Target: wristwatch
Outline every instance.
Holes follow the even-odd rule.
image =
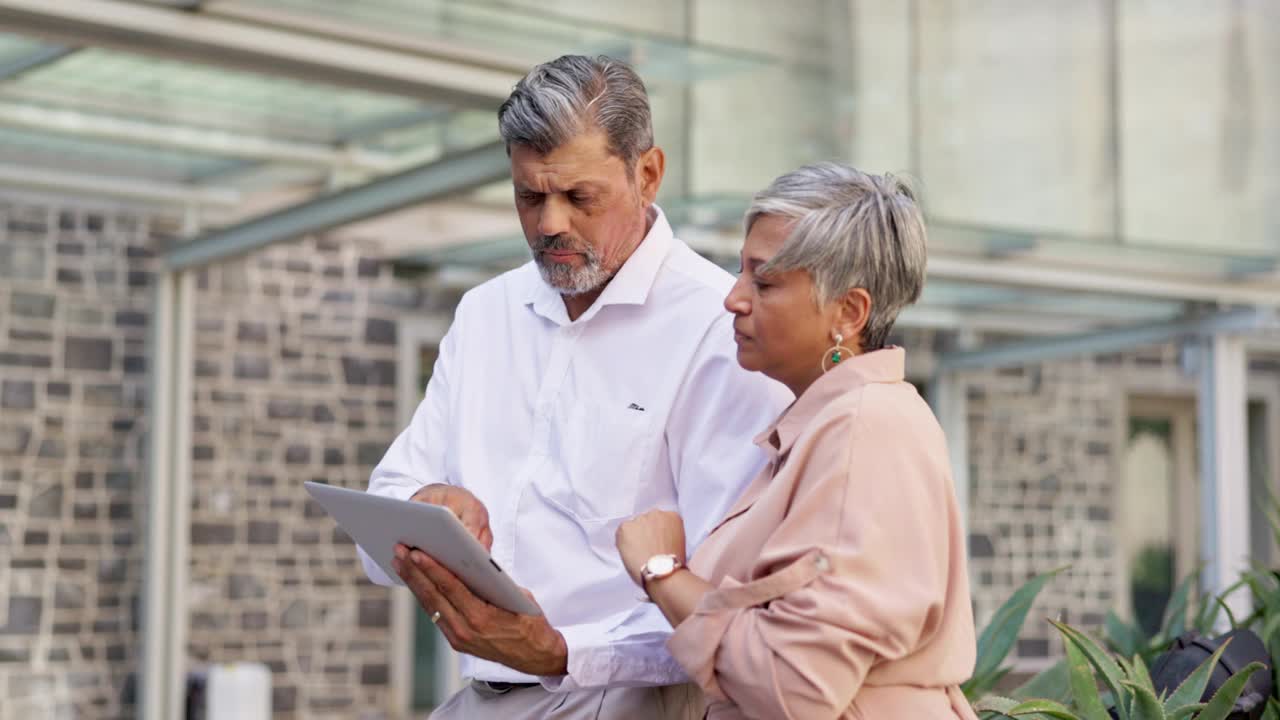
[[[684,565],[674,554],[659,554],[649,558],[641,568],[640,573],[643,588],[650,581],[668,577]]]

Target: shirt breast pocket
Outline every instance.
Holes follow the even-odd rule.
[[[564,471],[549,489],[550,498],[582,522],[607,522],[635,514],[639,487],[650,464],[658,427],[652,415],[638,406],[630,407],[599,404],[578,404],[567,412],[557,445]]]

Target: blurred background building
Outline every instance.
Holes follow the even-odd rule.
[[[1061,652],[1044,616],[1097,627],[1108,613],[1156,624],[1177,578],[1199,570],[1204,587],[1222,589],[1240,566],[1278,558],[1259,502],[1280,478],[1280,4],[1269,0],[652,0],[0,0],[0,716],[6,718],[180,718],[188,675],[218,662],[259,661],[270,667],[275,718],[416,718],[456,682],[450,660],[406,593],[368,584],[349,541],[300,489],[306,479],[360,487],[415,405],[456,302],[469,287],[526,260],[494,111],[530,66],[568,52],[609,54],[632,61],[650,86],[657,139],[669,156],[661,203],[684,240],[734,271],[748,195],[801,163],[827,158],[917,177],[931,222],[930,276],[923,301],[898,322],[911,373],[947,428],[968,527],[978,623],[1032,574],[1071,565],[1041,596],[1015,651],[1022,669],[1040,668]]]

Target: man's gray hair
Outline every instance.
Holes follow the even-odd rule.
[[[523,145],[543,155],[555,150],[576,135],[598,128],[606,134],[611,152],[621,158],[630,172],[639,156],[653,146],[653,132],[647,92],[641,79],[627,63],[605,56],[567,55],[537,66],[520,81],[498,112],[500,134],[510,151],[512,145]]]
[[[889,174],[873,175],[839,163],[825,162],[802,167],[781,176],[754,197],[745,219],[747,233],[758,218],[767,214],[792,221],[791,231],[777,254],[757,270],[761,275],[803,268],[811,275],[818,304],[833,302],[855,288],[864,288],[872,298],[870,316],[860,339],[863,351],[882,349],[900,311],[920,298],[925,278],[927,245],[924,221],[913,190],[906,182]]]

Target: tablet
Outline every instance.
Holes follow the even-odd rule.
[[[494,605],[515,613],[542,615],[541,611],[497,564],[450,510],[441,506],[384,497],[316,482],[304,482],[305,489],[336,521],[339,525],[383,570],[396,584],[404,584],[392,567],[395,544],[400,543],[422,550],[456,575],[476,595]]]

